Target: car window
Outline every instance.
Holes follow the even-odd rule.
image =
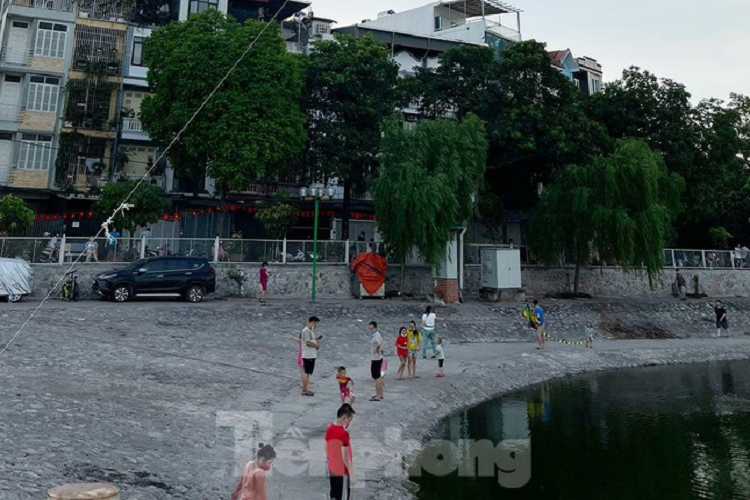
[[[190,259],[190,268],[194,269],[198,269],[206,265],[206,261],[202,259]]]
[[[191,269],[190,263],[190,259],[168,259],[168,270],[172,271],[187,270]]]
[[[158,272],[167,270],[167,261],[162,259],[163,260],[154,260],[147,263],[145,267],[148,272]]]

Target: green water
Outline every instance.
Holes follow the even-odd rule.
[[[457,468],[437,469],[439,477],[422,471],[421,477],[412,477],[420,486],[419,498],[426,500],[527,499],[561,500],[750,499],[750,361],[627,370],[573,377],[516,392],[453,416],[443,422],[436,437],[459,444],[449,454],[454,465],[471,463],[473,440],[510,443],[508,449],[515,449],[520,471],[523,457],[528,457],[528,480],[520,473],[514,477],[526,485],[508,489],[498,483],[501,477],[512,477],[514,469],[498,462],[510,475],[496,472],[496,477],[467,477],[467,472],[443,474]]]

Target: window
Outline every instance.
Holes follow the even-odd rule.
[[[330,31],[330,27],[328,24],[324,23],[315,23],[314,33],[317,35],[328,34]]]
[[[143,56],[144,37],[134,37],[133,50],[131,61],[132,66],[146,66]]]
[[[34,55],[39,57],[60,58],[64,57],[67,32],[67,26],[60,24],[54,24],[50,22],[40,22],[38,26],[36,37],[36,42],[34,51]]]
[[[52,159],[52,137],[48,135],[34,134],[22,134],[22,140],[18,164],[18,169],[37,170],[49,170]]]
[[[53,113],[57,111],[59,89],[60,79],[56,77],[31,76],[30,80],[27,104],[27,110],[32,111],[49,112]]]
[[[17,28],[28,29],[29,25],[27,22],[15,21],[13,21],[12,26]]]
[[[4,80],[5,81],[11,83],[9,82],[16,83],[20,83],[21,81],[21,76],[13,75],[5,75]]]
[[[157,260],[151,261],[145,266],[149,272],[162,272],[166,270],[168,265],[167,262],[168,259]]]
[[[600,92],[601,88],[601,81],[597,79],[592,79],[592,92],[595,93]]]
[[[191,0],[189,6],[189,14],[193,14],[203,12],[211,8],[218,9],[218,0]]]
[[[438,31],[442,29],[442,17],[440,16],[435,16],[434,20],[435,24],[435,31]]]

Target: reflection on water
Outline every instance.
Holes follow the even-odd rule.
[[[441,453],[426,451],[421,462],[425,469],[412,471],[421,488],[419,497],[426,500],[523,499],[568,500],[727,499],[750,500],[750,361],[722,363],[636,369],[581,376],[544,384],[509,395],[455,415],[444,421],[437,437],[455,443]],[[513,489],[507,473],[515,467],[522,476],[524,451],[530,449],[530,475]],[[495,466],[481,460],[489,452],[488,443],[511,443],[494,451]],[[436,467],[434,456],[448,461]]]

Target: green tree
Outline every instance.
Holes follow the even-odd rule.
[[[555,170],[568,163],[583,163],[612,149],[611,141],[602,125],[587,117],[583,95],[577,87],[552,66],[545,44],[532,40],[513,44],[497,59],[493,50],[485,47],[460,47],[441,54],[439,68],[419,70],[415,78],[416,83],[409,86],[413,98],[421,98],[423,116],[430,118],[453,114],[459,118],[474,112],[485,122],[489,147],[488,156],[487,193],[518,208],[531,208],[537,201],[537,187],[550,179]],[[484,218],[492,218],[492,213],[480,213]],[[479,211],[492,207],[483,203]]]
[[[164,212],[169,210],[171,206],[171,201],[163,195],[162,191],[157,187],[147,183],[141,183],[135,191],[136,182],[128,180],[123,180],[118,182],[107,184],[102,190],[99,200],[95,203],[94,208],[97,215],[103,218],[109,217],[126,199],[128,204],[135,205],[131,208],[120,212],[114,219],[114,227],[118,229],[128,229],[132,235],[137,227],[149,225],[161,217]],[[133,191],[132,197],[127,196]]]
[[[143,100],[140,117],[151,138],[163,146],[169,144],[213,90],[219,81],[247,49],[252,40],[258,39],[169,152],[172,167],[180,174],[201,178],[204,174],[213,178],[223,198],[228,190],[242,190],[260,176],[270,176],[286,166],[298,156],[305,144],[305,117],[300,102],[303,82],[302,73],[294,57],[287,53],[278,25],[249,21],[243,25],[214,9],[192,16],[187,22],[171,23],[155,31],[145,44],[145,58],[149,61],[148,83],[153,95]]]
[[[32,210],[28,208],[25,202],[19,197],[12,195],[5,195],[0,200],[0,233],[9,234],[15,234],[34,223],[34,214]]]
[[[297,220],[299,216],[299,212],[298,208],[289,202],[289,195],[278,193],[274,201],[265,203],[257,210],[255,217],[261,222],[271,238],[276,240],[284,238],[287,232]]]
[[[626,268],[632,267],[644,269],[651,281],[662,272],[664,264],[663,248],[671,233],[671,223],[681,209],[680,197],[684,188],[684,181],[678,175],[669,173],[660,154],[653,151],[640,140],[618,141],[614,154],[596,160],[585,166],[568,165],[544,191],[532,217],[530,244],[534,255],[543,262],[555,264],[566,251],[575,263],[574,292],[579,292],[580,267],[587,264],[595,252],[602,261]]]
[[[336,36],[335,40],[317,42],[308,59],[304,61],[306,76],[306,105],[309,127],[309,142],[306,161],[309,180],[327,180],[335,178],[343,183],[344,191],[342,226],[342,239],[348,239],[349,215],[352,191],[362,192],[366,190],[368,180],[377,169],[382,126],[383,121],[404,103],[405,95],[399,88],[398,65],[392,61],[386,48],[369,37],[358,39],[348,36]]]
[[[396,117],[387,122],[382,140],[381,163],[377,176],[372,185],[372,193],[378,219],[378,228],[390,253],[402,264],[415,248],[423,260],[434,267],[438,267],[448,242],[452,239],[454,229],[463,226],[471,218],[474,208],[474,198],[486,167],[486,153],[487,145],[483,121],[470,113],[463,121],[443,120],[425,121],[412,131],[404,130]]]

